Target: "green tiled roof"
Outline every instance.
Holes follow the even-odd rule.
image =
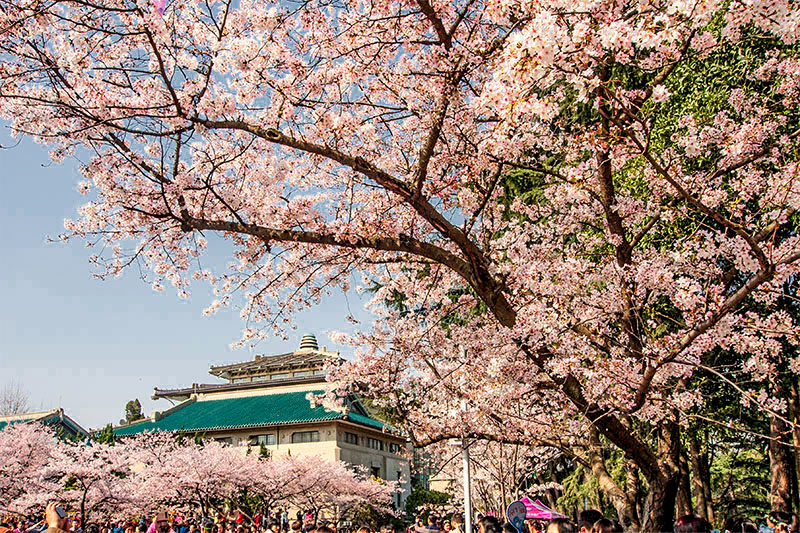
[[[7,416],[0,420],[0,431],[11,425],[36,422],[52,427],[58,436],[65,438],[70,438],[87,436],[88,434],[80,425],[69,417],[65,415],[61,409],[32,413],[26,413],[19,415],[19,418],[12,416]],[[68,431],[64,432],[65,428]]]
[[[347,416],[347,420],[357,423],[369,426],[381,430],[392,430],[392,428],[384,422],[380,420],[351,411]]]
[[[155,422],[151,420],[117,428],[113,432],[118,436],[124,436],[151,431],[206,431],[240,429],[331,420],[350,420],[356,423],[383,430],[384,423],[371,417],[356,413],[345,414],[326,409],[320,405],[312,406],[306,398],[308,394],[323,394],[323,390],[315,390],[231,398],[226,399],[184,402]]]
[[[19,419],[11,421],[0,421],[0,431],[1,431],[8,425],[13,424],[30,422],[31,421],[35,419],[33,418],[27,418],[23,419]]]

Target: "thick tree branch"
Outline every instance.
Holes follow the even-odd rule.
[[[449,50],[452,46],[452,40],[451,35],[444,26],[441,20],[428,0],[417,0],[417,3],[425,16],[426,16],[433,26],[438,38],[444,47]]]
[[[468,272],[457,271],[476,291],[483,301],[487,304],[501,324],[507,327],[512,327],[516,320],[516,311],[506,297],[506,288],[501,281],[495,278],[490,271],[490,261],[483,252],[464,232],[449,221],[426,199],[410,190],[405,183],[360,157],[350,155],[335,148],[313,143],[287,135],[274,128],[265,128],[237,120],[225,120],[215,121],[194,117],[193,121],[209,129],[227,129],[245,131],[270,142],[308,153],[319,155],[343,165],[373,180],[390,192],[398,196],[409,205],[427,222],[442,235],[452,240],[465,256],[470,268]]]

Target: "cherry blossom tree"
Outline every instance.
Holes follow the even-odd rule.
[[[19,424],[8,425],[0,433],[0,509],[5,512],[24,513],[32,508],[46,504],[56,485],[45,473],[45,469],[53,459],[56,437],[50,429],[38,424]]]
[[[89,519],[95,520],[117,516],[120,510],[136,506],[130,489],[131,460],[123,444],[112,445],[97,443],[71,443],[62,441],[53,448],[52,458],[43,470],[43,474],[49,478],[58,480],[59,490],[50,496],[50,500],[57,497],[79,515],[83,524]]]
[[[320,516],[332,517],[337,522],[347,517],[349,513],[359,506],[369,507],[381,512],[393,513],[394,496],[399,490],[398,482],[372,479],[365,467],[350,466],[340,461],[331,461],[315,455],[303,456],[283,455],[261,463],[270,471],[276,470],[287,474],[286,483],[282,489],[282,502],[292,507],[311,511],[315,519]]]
[[[778,351],[797,340],[789,317],[772,306],[786,280],[795,276],[800,255],[795,227],[797,192],[798,8],[785,0],[554,1],[289,2],[277,3],[176,0],[157,5],[143,0],[0,1],[0,113],[15,131],[48,144],[56,161],[73,154],[85,160],[79,191],[91,197],[64,236],[85,238],[101,250],[92,259],[102,275],[116,275],[133,263],[147,268],[155,290],[170,282],[186,298],[195,279],[211,282],[218,293],[209,314],[245,295],[241,314],[264,328],[246,328],[242,343],[254,341],[333,288],[349,289],[354,272],[374,291],[375,327],[349,339],[359,350],[359,360],[337,373],[342,386],[374,398],[402,422],[418,445],[461,436],[554,447],[589,465],[626,526],[652,532],[670,529],[681,475],[681,428],[701,398],[687,383],[717,348],[747,354],[744,371],[767,376]],[[609,443],[625,455],[634,478],[641,474],[649,485],[646,512],[640,517],[605,465],[602,450]],[[215,273],[199,265],[210,231],[222,235],[236,247],[229,269]],[[748,65],[724,85],[695,76],[715,62],[738,63]],[[783,402],[741,391],[749,406],[786,419]]]
[[[545,484],[537,482],[537,476],[561,454],[556,449],[513,444],[507,444],[491,441],[476,440],[468,443],[471,466],[471,486],[475,508],[482,511],[504,511],[510,503],[526,495],[534,496],[558,489],[558,485],[552,482]],[[463,504],[463,469],[461,447],[441,442],[428,447],[425,451],[432,468],[431,478],[437,481],[434,489],[443,490],[452,495],[451,505],[456,502]]]
[[[132,484],[138,504],[144,510],[152,512],[165,507],[180,509],[198,508],[205,517],[213,512],[221,513],[226,502],[234,498],[240,490],[249,489],[257,481],[259,473],[256,458],[244,454],[239,450],[211,440],[198,443],[189,439],[179,439],[173,434],[161,432],[137,436],[129,441],[130,457],[134,464],[134,477]]]
[[[399,490],[396,483],[369,479],[364,472],[352,468],[340,461],[331,461],[318,456],[296,456],[281,455],[270,458],[261,458],[254,454],[248,454],[241,448],[234,447],[212,440],[197,442],[164,432],[141,434],[125,442],[127,459],[132,465],[132,474],[129,484],[133,500],[139,512],[152,512],[165,507],[184,510],[198,509],[205,515],[222,512],[244,492],[250,496],[259,498],[265,507],[288,506],[313,510],[315,515],[339,518],[358,504],[386,512],[392,509],[394,494]]]

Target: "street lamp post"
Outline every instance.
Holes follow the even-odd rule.
[[[472,523],[473,517],[471,501],[471,478],[470,469],[469,446],[468,439],[464,436],[461,443],[462,447],[463,478],[464,498],[464,521],[465,533],[472,533]],[[466,360],[466,354],[463,346],[459,346],[459,354],[462,361]],[[466,417],[467,406],[466,399],[461,399],[461,409]]]
[[[472,517],[473,519],[471,500],[471,485],[470,466],[469,449],[467,440],[465,437],[462,441],[463,482],[464,488],[464,517],[465,533],[472,533]]]

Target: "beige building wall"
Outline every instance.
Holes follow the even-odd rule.
[[[274,455],[289,454],[296,456],[317,455],[329,460],[340,460],[352,465],[361,465],[378,474],[380,478],[392,481],[400,481],[402,490],[394,503],[402,509],[411,490],[410,481],[410,466],[406,455],[407,445],[402,438],[348,422],[334,421],[326,423],[301,424],[271,428],[210,432],[206,436],[216,439],[230,439],[230,444],[239,448],[245,453],[251,437],[257,435],[273,435],[276,443],[264,446]],[[292,443],[292,433],[319,431],[319,442]],[[358,443],[347,442],[345,433],[358,436]],[[369,438],[374,446],[377,440],[383,442],[383,450],[371,448]],[[260,445],[253,445],[250,453],[257,453]]]
[[[197,401],[212,400],[219,400],[240,397],[261,396],[291,392],[325,390],[329,385],[324,382],[317,382],[315,383],[307,383],[285,384],[273,387],[256,388],[249,390],[218,391],[206,392],[197,392]]]

